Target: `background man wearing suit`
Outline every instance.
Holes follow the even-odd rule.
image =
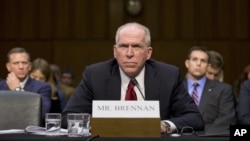
[[[224,73],[223,75],[224,62],[223,58],[221,54],[215,51],[211,50],[212,51],[208,51],[210,57],[206,73],[206,77],[211,80],[217,80],[221,82],[223,82],[224,76],[223,77]]]
[[[250,80],[245,80],[241,85],[239,96],[239,99],[237,107],[237,118],[238,124],[246,125],[250,125]]]
[[[207,49],[203,47],[194,47],[189,50],[188,57],[185,62],[185,65],[188,70],[185,83],[191,97],[193,96],[194,87],[193,85],[195,82],[199,84],[197,88],[197,105],[199,110],[202,115],[205,122],[205,132],[211,134],[216,133],[229,133],[229,126],[234,120],[235,115],[234,100],[232,92],[232,88],[230,85],[214,80],[210,80],[206,78],[206,72],[208,65],[209,59],[209,55]]]
[[[160,104],[160,114],[162,122],[160,126],[162,133],[169,133],[176,129],[179,130],[185,126],[190,126],[197,130],[203,130],[204,126],[204,123],[200,114],[194,102],[187,92],[183,85],[178,68],[174,66],[150,59],[152,52],[150,33],[149,28],[137,23],[128,23],[118,28],[116,35],[116,43],[113,47],[114,59],[88,66],[85,70],[81,81],[65,108],[63,114],[63,126],[65,129],[67,125],[66,118],[67,113],[92,113],[92,100],[125,100],[125,95],[130,79],[136,79],[141,89],[142,94],[135,88],[137,100],[149,100],[159,100]]]
[[[42,110],[42,114],[43,118],[45,117],[45,113],[49,112],[51,104],[50,95],[51,97],[51,88],[49,84],[32,79],[29,76],[29,72],[31,69],[30,55],[29,54],[24,48],[17,47],[12,49],[11,49],[7,55],[8,62],[6,63],[6,67],[9,72],[8,76],[7,76],[6,80],[4,80],[0,81],[0,90],[10,90],[23,91],[21,90],[37,93],[41,95],[42,97],[42,101],[43,105]]]

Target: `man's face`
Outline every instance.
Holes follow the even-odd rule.
[[[23,80],[29,73],[29,72],[31,69],[31,64],[29,60],[28,55],[25,53],[14,53],[10,55],[10,59],[9,62],[6,63],[6,67],[9,72],[13,72],[19,80]]]
[[[220,76],[221,69],[217,68],[214,68],[209,64],[207,69],[206,76],[208,79],[213,80],[219,80],[219,76]]]
[[[73,78],[71,74],[69,73],[62,73],[61,80],[62,83],[66,85],[71,85],[73,81]]]
[[[152,48],[147,46],[145,42],[145,34],[143,30],[137,29],[125,28],[120,32],[119,39],[116,45],[113,46],[114,56],[117,60],[119,65],[125,74],[132,78],[133,78],[140,72],[146,61],[146,60],[150,58],[152,53]]]
[[[185,61],[186,68],[188,69],[188,77],[189,77],[194,80],[200,79],[201,77],[205,76],[207,70],[208,64],[208,56],[205,52],[197,50],[195,50],[190,54],[190,58]]]

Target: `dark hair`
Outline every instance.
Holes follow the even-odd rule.
[[[28,61],[30,61],[31,58],[30,57],[29,51],[28,53],[24,48],[20,47],[16,47],[14,48],[13,48],[8,52],[7,57],[7,62],[11,61],[10,60],[10,55],[14,53],[26,53],[28,57]]]
[[[62,76],[64,73],[71,74],[72,79],[74,79],[75,75],[74,77],[74,73],[73,69],[69,68],[64,68],[61,73]]]
[[[208,52],[208,49],[206,47],[200,46],[194,46],[192,47],[188,50],[188,54],[187,59],[190,59],[191,53],[194,51],[201,51],[206,53],[208,57],[208,63],[210,60],[210,56]]]

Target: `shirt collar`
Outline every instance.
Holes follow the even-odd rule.
[[[144,83],[145,69],[145,65],[140,72],[135,78],[137,80],[138,84],[141,88],[142,89],[144,89]],[[129,83],[131,78],[130,78],[124,73],[120,67],[119,66],[119,70],[121,75],[121,80],[122,88],[123,86],[126,90],[128,83]]]
[[[27,76],[21,83],[20,81],[20,85],[23,90],[24,88],[26,83],[27,83],[29,76]]]
[[[200,87],[201,86],[203,88],[205,84],[206,80],[206,77],[205,76],[200,79],[195,81],[191,80],[193,79],[187,78],[188,88],[191,88],[193,86],[194,82],[198,83]]]

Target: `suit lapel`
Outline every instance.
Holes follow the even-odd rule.
[[[120,100],[121,98],[121,79],[118,65],[116,62],[115,65],[112,66],[112,71],[111,69],[110,78],[109,76],[105,84],[106,86],[105,90],[107,91],[104,93],[106,93],[110,96],[109,99],[114,100]]]
[[[121,80],[116,76],[111,78],[107,81],[106,82],[106,90],[105,94],[106,92],[109,96],[110,95],[109,99],[114,100],[120,100],[121,98]]]
[[[159,86],[161,85],[157,79],[155,79],[155,73],[156,73],[154,69],[153,69],[151,65],[147,64],[146,63],[145,70],[145,76],[148,76],[146,77],[145,78],[145,100],[159,100]]]
[[[33,80],[29,77],[24,87],[24,90],[27,91],[32,91],[32,90],[34,86],[32,82]]]
[[[211,93],[213,89],[213,83],[209,80],[207,78],[205,85],[203,89],[202,95],[199,106],[198,107],[199,111],[202,113],[203,113],[206,107],[207,103],[208,103],[210,98],[209,98],[211,95]]]

